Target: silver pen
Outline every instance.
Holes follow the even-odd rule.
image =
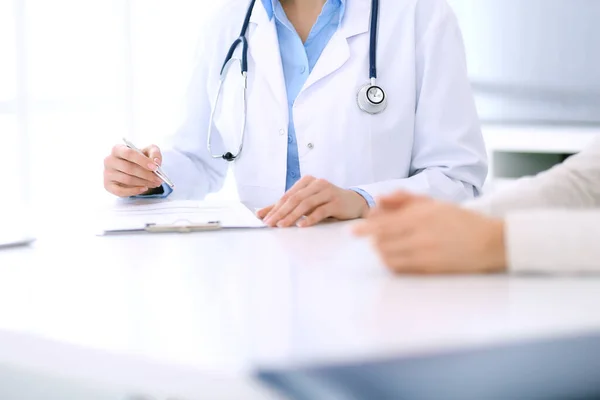
[[[160,166],[158,166],[157,170],[153,171],[162,181],[166,183],[169,187],[174,188],[175,185],[173,183],[164,172]],[[123,138],[123,140],[126,146],[131,149],[146,157],[146,155],[132,143],[125,138]]]

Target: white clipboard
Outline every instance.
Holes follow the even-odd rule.
[[[188,233],[223,229],[221,223],[217,221],[212,221],[204,223],[192,223],[188,221],[169,224],[165,224],[147,223],[144,227],[136,228],[108,229],[103,231],[103,235],[117,235],[137,233]]]
[[[223,229],[252,229],[268,227],[241,203],[219,203],[199,201],[163,201],[141,202],[137,201],[118,205],[107,212],[101,220],[103,226],[100,230],[100,235],[118,235],[140,233],[187,233],[218,230]]]

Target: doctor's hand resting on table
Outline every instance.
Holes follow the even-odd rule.
[[[221,189],[229,168],[233,171],[240,201],[258,212],[272,226],[312,225],[328,217],[345,220],[363,217],[375,203],[375,198],[400,190],[419,193],[450,202],[460,202],[477,197],[487,174],[486,153],[468,77],[462,38],[454,13],[445,0],[232,0],[220,3],[218,13],[203,30],[189,87],[184,122],[166,146],[162,146],[162,168],[177,186],[177,197],[197,200]],[[107,162],[108,190],[119,196],[168,197],[174,189],[164,184],[154,189],[148,159],[120,154],[121,149]]]
[[[308,177],[304,177],[298,182],[274,205],[259,210],[257,216],[270,226],[289,227],[297,224],[300,227],[310,227],[330,217],[340,220],[350,220],[365,217],[370,209],[366,200],[355,191],[341,189],[324,180]]]
[[[600,138],[589,147],[557,166],[534,177],[521,179],[506,189],[459,206],[405,193],[399,193],[383,198],[365,221],[359,223],[355,228],[356,234],[369,237],[386,266],[399,273],[419,274],[491,273],[495,272],[562,273],[600,272],[600,151]]]

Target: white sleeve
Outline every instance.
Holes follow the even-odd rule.
[[[563,163],[535,177],[521,179],[509,188],[464,205],[466,208],[497,217],[504,217],[506,225],[505,238],[510,272],[559,273],[600,272],[600,139],[578,154],[571,157]]]
[[[228,166],[225,160],[212,158],[207,149],[207,140],[211,109],[210,96],[207,83],[211,65],[217,62],[216,55],[211,50],[208,35],[202,35],[198,48],[192,76],[187,91],[183,122],[175,134],[169,137],[163,152],[163,167],[176,186],[173,194],[179,197],[202,199],[209,193],[218,191],[223,186]],[[212,136],[212,147],[215,152],[222,151],[224,146],[220,135],[215,132]]]
[[[428,195],[441,200],[457,202],[473,199],[480,191],[487,175],[487,155],[468,75],[463,41],[456,17],[445,0],[423,0],[418,2],[416,14],[416,49],[417,105],[415,119],[415,139],[411,164],[411,177],[361,186],[366,192],[375,197],[398,190],[403,190]]]
[[[600,273],[600,210],[542,210],[538,211],[529,211],[511,212],[506,217],[505,239],[507,252],[508,265],[510,272],[525,273],[565,273],[569,274],[578,273]]]
[[[512,211],[545,208],[581,208],[600,207],[600,138],[583,151],[571,157],[561,164],[534,177],[523,178],[503,190],[464,205],[468,208],[494,216],[501,217]]]

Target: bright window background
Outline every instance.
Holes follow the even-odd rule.
[[[21,176],[16,172],[19,164],[20,147],[17,120],[17,61],[16,42],[15,11],[11,1],[0,0],[0,148],[2,156],[0,158],[0,171],[5,171],[3,178],[5,187],[21,187],[20,182]],[[23,201],[24,191],[20,189],[13,193],[7,193],[1,201],[15,203]]]
[[[107,197],[102,186],[102,162],[112,147],[125,135],[141,146],[157,141],[176,130],[200,28],[210,18],[217,0],[0,0],[0,147],[2,151],[0,167],[3,173],[4,193],[1,203],[8,206],[25,202],[36,208],[85,206],[90,198]],[[233,195],[230,182],[221,196]]]

